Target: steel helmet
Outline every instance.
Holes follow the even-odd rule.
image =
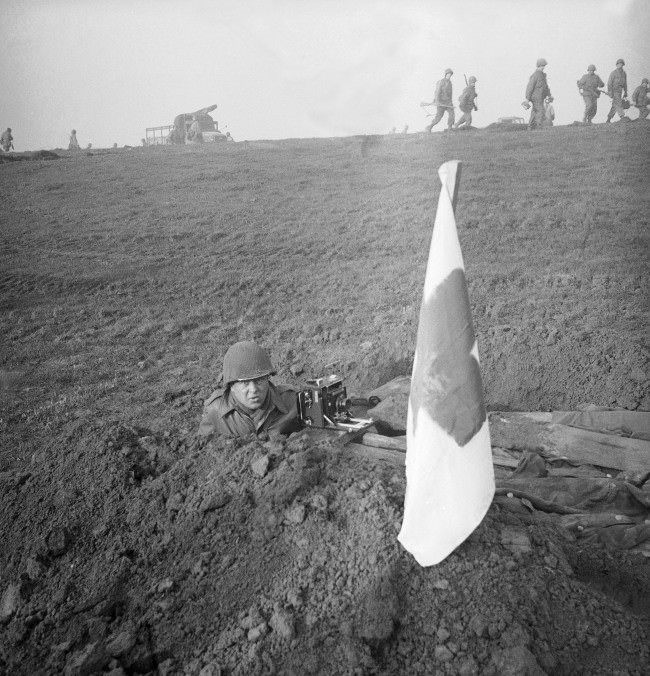
[[[596,70],[596,66],[592,64],[591,64],[587,67],[587,71],[591,71],[595,72]]]
[[[624,66],[625,65],[625,61],[622,59],[618,59],[616,62],[617,67],[620,64]]]
[[[646,83],[644,84],[649,84],[649,82],[648,78],[643,78],[641,83],[643,84]]]
[[[474,76],[470,76],[468,80],[469,84],[477,82],[477,78]]]
[[[271,363],[269,355],[253,341],[240,341],[231,346],[225,354],[223,364],[223,382],[226,386],[236,381],[245,380],[250,380],[264,376],[272,375],[276,373]]]
[[[447,68],[444,72],[445,75],[450,74],[454,75],[453,74],[453,70],[451,68]]]
[[[539,58],[536,63],[537,67],[546,66],[548,63],[546,59],[544,58]]]

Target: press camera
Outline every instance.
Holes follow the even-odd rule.
[[[306,427],[333,429],[349,432],[356,432],[364,430],[373,424],[373,420],[353,417],[350,411],[350,401],[347,397],[347,392],[339,375],[330,375],[305,381],[307,387],[297,393],[297,404],[299,417]]]

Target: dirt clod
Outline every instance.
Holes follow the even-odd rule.
[[[11,582],[6,588],[0,600],[0,623],[4,624],[8,622],[17,611],[21,602],[20,585]]]
[[[71,542],[71,536],[66,527],[58,527],[51,530],[46,537],[46,544],[48,553],[53,557],[57,557],[63,555]]]
[[[496,674],[507,676],[545,676],[545,672],[539,665],[533,654],[525,646],[514,646],[495,651],[492,655],[492,665]]]

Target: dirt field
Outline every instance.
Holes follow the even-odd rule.
[[[479,531],[441,566],[421,570],[397,544],[404,487],[403,470],[351,458],[330,442],[299,435],[283,443],[200,441],[195,436],[203,400],[217,384],[222,354],[233,341],[252,337],[269,349],[279,372],[276,380],[291,383],[332,370],[343,374],[349,393],[358,394],[410,370],[428,247],[439,187],[436,168],[450,158],[464,162],[457,215],[489,409],[501,410],[573,409],[588,404],[648,411],[648,192],[650,123],[553,128],[531,134],[488,132],[240,143],[198,147],[106,150],[0,164],[1,224],[0,487],[0,673],[149,673],[388,673],[644,673],[648,662],[648,562],[640,557],[604,549],[495,503]],[[267,457],[267,471],[255,474],[250,462]]]

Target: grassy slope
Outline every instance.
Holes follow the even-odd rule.
[[[0,262],[2,353],[2,468],[44,446],[68,420],[124,419],[159,428],[196,425],[201,399],[217,381],[221,356],[230,342],[250,336],[270,348],[283,380],[295,360],[305,365],[305,375],[319,375],[329,362],[346,375],[349,390],[360,391],[407,370],[412,357],[423,277],[439,185],[435,169],[446,159],[464,162],[458,217],[489,406],[527,409],[576,407],[580,402],[648,408],[644,330],[647,325],[648,125],[553,129],[533,134],[469,133],[271,142],[202,147],[141,149],[67,156],[58,161],[16,162],[0,166],[0,191],[3,202]]]

